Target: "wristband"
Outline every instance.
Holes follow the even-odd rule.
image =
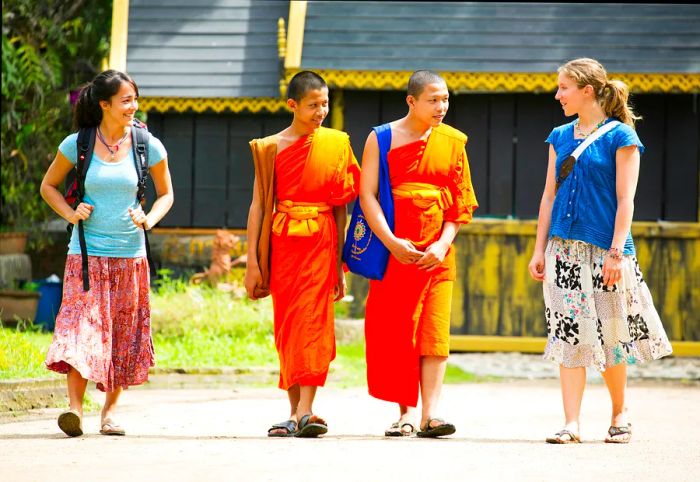
[[[623,255],[622,251],[618,248],[611,247],[608,251],[608,256],[613,259],[620,260],[622,259]]]

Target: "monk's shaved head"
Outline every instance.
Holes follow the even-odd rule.
[[[288,99],[292,99],[298,102],[310,91],[315,90],[327,89],[327,85],[324,79],[319,75],[311,71],[301,71],[293,76],[289,83],[287,90],[287,95]]]
[[[429,70],[418,70],[413,73],[410,78],[408,83],[407,94],[417,99],[423,91],[426,86],[430,84],[441,83],[446,84],[445,80],[438,74]]]

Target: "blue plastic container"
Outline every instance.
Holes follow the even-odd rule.
[[[55,320],[61,305],[63,282],[57,281],[40,280],[38,292],[42,294],[38,304],[36,317],[34,323],[42,326],[49,331],[53,331],[55,327]]]

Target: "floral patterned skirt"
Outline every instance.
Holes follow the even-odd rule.
[[[149,368],[154,366],[154,353],[151,336],[149,293],[149,270],[146,258],[117,258],[88,256],[90,291],[84,292],[82,285],[82,263],[80,255],[67,255],[62,304],[57,317],[53,339],[45,362],[48,369],[61,373],[67,373],[72,366],[85,378],[94,382],[100,391],[109,391],[147,382]]]
[[[611,288],[603,284],[602,265],[608,251],[585,242],[554,237],[549,240],[545,255],[545,279],[543,286],[548,338],[544,358],[569,368],[578,367],[593,367],[601,371],[620,363],[634,364],[656,359],[670,354],[672,349],[635,257],[630,255],[623,256],[622,279]]]

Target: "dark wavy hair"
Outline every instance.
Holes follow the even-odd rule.
[[[132,85],[138,98],[139,94],[138,87],[132,78],[125,73],[114,70],[106,70],[96,76],[93,80],[82,87],[74,109],[74,116],[73,121],[75,129],[86,127],[94,127],[99,125],[102,119],[103,114],[99,102],[104,101],[110,102],[111,97],[117,94],[123,83],[128,83]]]

